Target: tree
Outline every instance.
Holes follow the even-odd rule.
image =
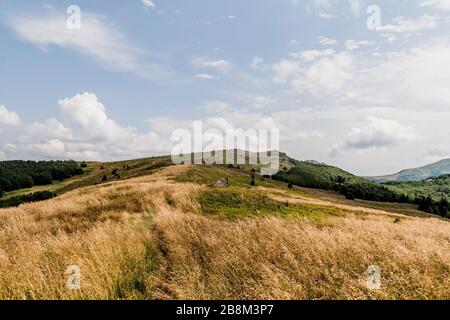
[[[439,214],[444,217],[446,217],[450,211],[450,206],[449,202],[446,198],[442,198],[438,206],[439,210]]]
[[[355,200],[355,196],[351,191],[347,191],[345,195],[346,197],[346,199],[351,200]]]

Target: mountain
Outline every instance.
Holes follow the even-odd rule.
[[[383,182],[400,181],[418,181],[427,179],[431,177],[435,177],[447,174],[450,174],[450,159],[443,159],[443,160],[421,167],[412,169],[408,169],[401,171],[398,173],[389,175],[372,177],[369,178],[370,180],[383,183]]]

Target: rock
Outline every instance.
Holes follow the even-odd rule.
[[[222,178],[220,179],[215,183],[211,185],[212,187],[221,188],[227,188],[229,187],[229,183],[227,178]]]

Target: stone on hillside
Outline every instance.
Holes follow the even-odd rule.
[[[212,185],[212,187],[221,188],[227,188],[229,187],[229,183],[227,178],[222,178],[217,181],[217,182]]]

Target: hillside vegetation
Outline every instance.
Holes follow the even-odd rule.
[[[0,161],[0,198],[4,192],[36,186],[52,184],[55,181],[63,181],[74,176],[79,175],[83,173],[82,165],[74,161],[41,161],[37,162],[33,161]]]
[[[173,165],[169,156],[162,157],[157,157],[124,161],[103,163],[97,162],[85,162],[79,163],[72,161],[44,161],[40,162],[28,161],[8,161],[0,162],[0,169],[3,168],[0,172],[0,187],[7,191],[0,195],[0,207],[4,207],[15,206],[24,202],[31,198],[41,198],[46,195],[50,197],[64,193],[81,187],[85,187],[139,176],[149,174],[160,168],[171,165]],[[25,185],[16,183],[13,188],[4,187],[9,184],[4,181],[20,181],[19,177],[27,177],[32,180],[36,176],[44,175],[49,176],[44,182]],[[72,176],[68,176],[72,172]]]
[[[437,177],[435,177],[420,181],[407,181],[389,182],[385,184],[388,188],[395,191],[404,193],[411,198],[430,197],[435,201],[438,201],[444,198],[450,199],[450,174]]]
[[[444,159],[440,161],[418,168],[411,169],[407,169],[395,174],[389,175],[384,176],[372,177],[370,179],[377,182],[382,182],[405,181],[416,181],[423,180],[427,179],[431,177],[435,177],[447,174],[450,174],[450,159]]]
[[[331,198],[288,187],[285,183],[261,177],[255,178],[256,186],[251,185],[251,174],[242,169],[213,166],[187,166],[183,165],[154,170],[150,174],[125,180],[115,180],[71,191],[50,200],[22,205],[18,208],[0,209],[0,298],[5,299],[450,299],[450,224],[447,220],[430,217],[416,217],[395,213],[395,205],[388,211],[342,204]],[[81,290],[67,289],[67,267],[76,265],[81,270]],[[367,268],[372,265],[380,266],[382,281],[380,290],[369,290]],[[231,187],[224,189],[211,187],[218,177],[227,178]]]
[[[402,182],[386,184],[382,184],[358,177],[341,169],[328,165],[294,160],[284,155],[282,170],[272,178],[294,185],[302,187],[337,191],[344,195],[351,200],[358,199],[382,202],[407,203],[418,205],[419,209],[425,212],[436,214],[445,217],[450,217],[450,207],[448,193],[450,189],[450,180],[445,177],[441,178],[432,179],[422,182]]]

